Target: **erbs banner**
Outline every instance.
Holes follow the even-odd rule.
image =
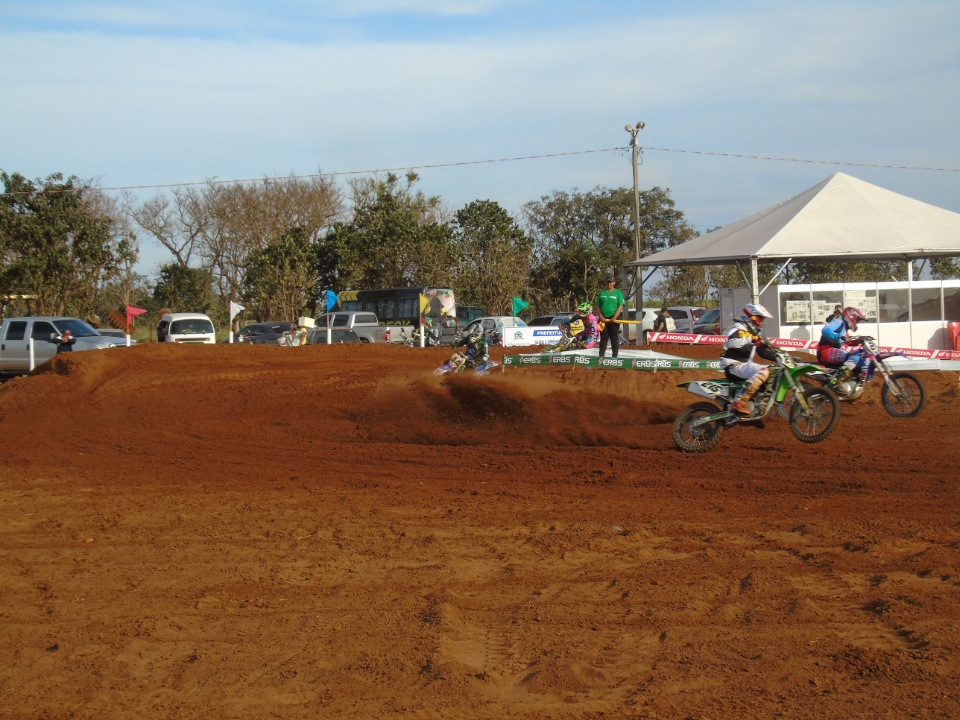
[[[635,358],[621,357],[617,358],[570,354],[554,354],[544,353],[536,355],[503,356],[503,366],[557,365],[615,369],[627,369],[652,371],[665,370],[719,370],[719,360],[668,359],[664,358]]]

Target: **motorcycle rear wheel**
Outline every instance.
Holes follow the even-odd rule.
[[[839,405],[835,392],[825,387],[812,387],[808,385],[803,387],[803,395],[808,408],[806,412],[798,399],[794,399],[790,412],[789,423],[792,434],[800,441],[806,443],[817,443],[826,439],[834,431],[839,415]]]
[[[718,443],[723,431],[723,420],[718,420],[695,428],[691,427],[692,423],[701,418],[722,411],[717,405],[709,402],[697,402],[682,410],[675,420],[673,428],[673,437],[676,447],[681,451],[693,453],[704,453],[713,449]]]
[[[892,388],[885,382],[881,389],[881,397],[883,405],[887,412],[894,417],[905,418],[913,417],[920,413],[925,404],[925,390],[918,378],[909,373],[892,373],[889,380],[896,388]]]

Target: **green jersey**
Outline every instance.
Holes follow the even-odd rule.
[[[606,289],[600,290],[595,300],[595,304],[598,308],[603,318],[610,319],[616,313],[618,308],[624,305],[624,297],[622,293],[619,289]]]

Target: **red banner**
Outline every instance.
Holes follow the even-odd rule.
[[[647,334],[648,342],[662,342],[684,344],[695,344],[722,345],[725,340],[725,335],[677,333],[654,333]],[[941,349],[921,349],[881,346],[877,348],[882,352],[898,352],[908,357],[922,359],[953,360],[960,360],[960,351]],[[779,347],[816,353],[819,342],[787,338],[767,338],[772,344]]]

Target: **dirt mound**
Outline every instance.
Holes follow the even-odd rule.
[[[689,718],[960,716],[960,497],[956,490],[960,393],[956,373],[921,372],[928,405],[917,419],[897,420],[882,411],[877,381],[856,404],[844,405],[837,432],[821,446],[798,444],[783,421],[727,432],[715,452],[699,457],[674,451],[670,430],[677,411],[695,399],[675,384],[716,373],[610,371],[584,368],[512,367],[485,377],[432,375],[450,351],[393,346],[181,347],[151,343],[128,348],[61,355],[27,376],[0,385],[0,497],[5,521],[0,540],[0,646],[6,659],[0,674],[4,718],[266,717]],[[715,358],[716,348],[660,348],[691,358]]]

